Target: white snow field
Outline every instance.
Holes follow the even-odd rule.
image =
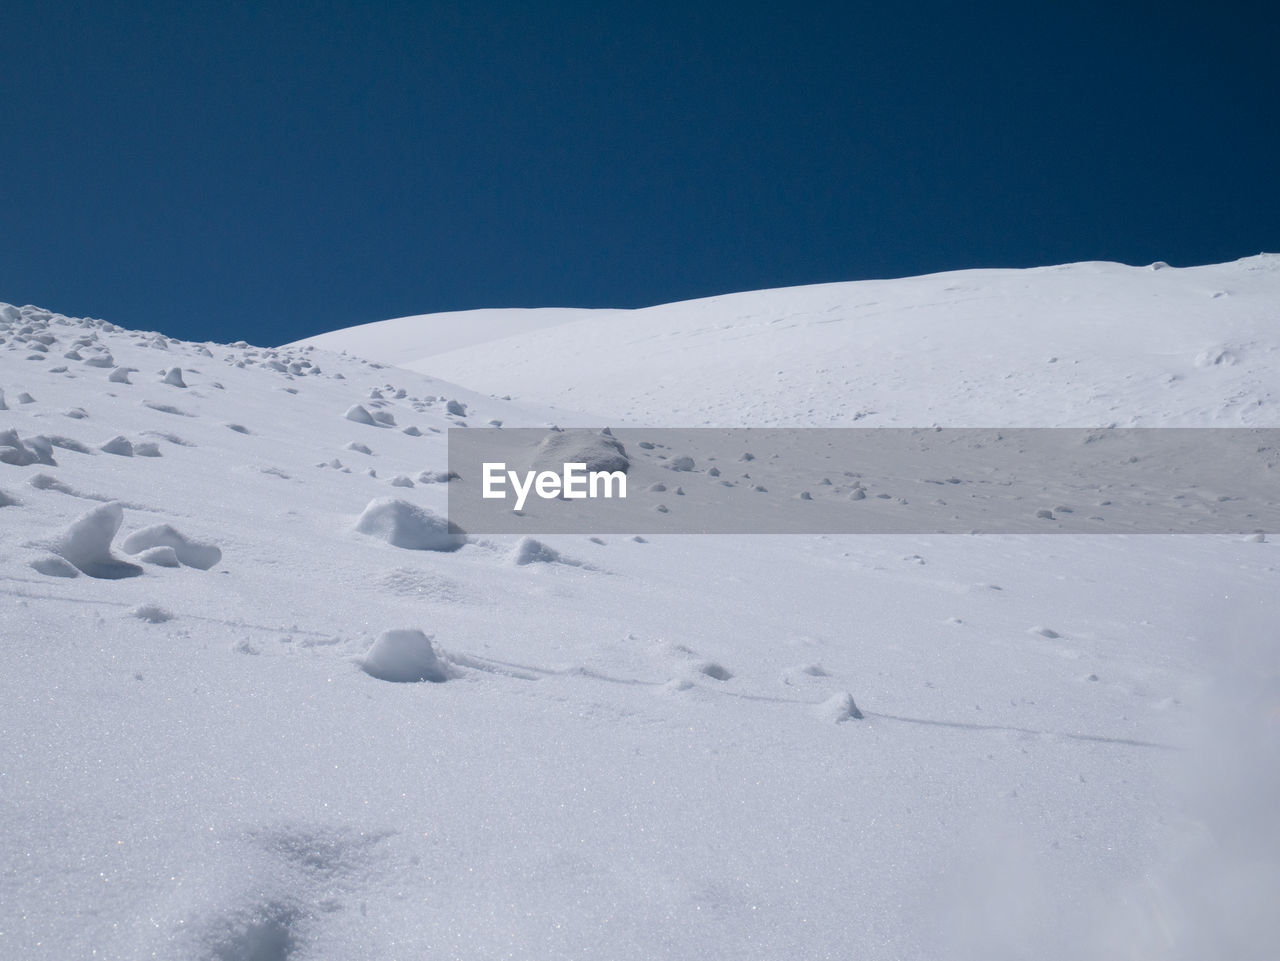
[[[1024,271],[992,270],[742,294],[634,311],[476,312],[366,326],[279,348],[189,343],[30,307],[0,307],[0,959],[312,960],[317,959],[1265,959],[1280,941],[1280,559],[1274,537],[1077,535],[456,537],[444,528],[447,429],[458,425],[725,426],[1280,426],[1280,257],[1263,255],[1219,266],[1152,269],[1093,263]]]

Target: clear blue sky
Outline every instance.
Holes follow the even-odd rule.
[[[341,326],[413,313],[487,306],[637,306],[747,289],[989,266],[1027,266],[1083,260],[1204,264],[1280,249],[1280,31],[1263,4],[1003,4],[501,3],[32,2],[9,0],[0,7],[0,298],[190,338],[278,343]]]

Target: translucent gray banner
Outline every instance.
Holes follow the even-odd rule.
[[[449,430],[449,521],[455,529],[475,534],[848,533],[1246,533],[1280,531],[1280,428],[1005,429],[893,428],[783,429],[456,429]]]

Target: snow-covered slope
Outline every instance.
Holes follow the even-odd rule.
[[[537,309],[482,309],[410,316],[371,323],[315,336],[300,342],[297,346],[310,345],[320,349],[341,353],[355,343],[359,346],[358,355],[373,362],[396,364],[408,358],[417,359],[448,351],[458,350],[585,319],[589,316],[607,316],[618,311],[541,308]]]
[[[474,320],[471,346],[433,333],[457,323],[455,314],[391,322],[403,346],[395,350],[374,325],[354,328],[307,341],[537,403],[600,413],[614,422],[651,426],[925,426],[1079,426],[1268,425],[1280,422],[1277,405],[1279,256],[1262,255],[1227,264],[1192,268],[1086,263],[1030,270],[966,270],[898,280],[855,282],[737,294],[631,311],[603,311],[514,335],[504,312],[485,312]]]
[[[501,538],[452,541],[433,527],[444,506],[445,430],[458,424],[579,422],[800,424],[867,423],[1273,423],[1280,280],[1273,257],[1178,272],[1090,265],[767,292],[580,319],[522,332],[495,313],[457,340],[377,348],[427,374],[301,346],[196,345],[31,308],[0,309],[0,957],[235,959],[572,957],[665,958],[1265,957],[1280,934],[1272,907],[1279,884],[1275,544],[1232,537],[553,537],[543,549]],[[359,353],[360,329],[331,335],[333,346]]]

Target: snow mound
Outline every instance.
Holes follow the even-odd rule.
[[[30,566],[38,572],[48,576],[68,578],[73,578],[80,575],[78,569],[61,557],[54,555],[46,555],[30,562]]]
[[[630,461],[622,444],[606,429],[598,432],[589,430],[569,430],[553,428],[538,444],[533,464],[535,469],[561,471],[565,463],[584,463],[586,471],[625,472],[630,469]]]
[[[48,438],[39,435],[28,438],[24,443],[15,429],[0,431],[0,462],[14,466],[25,466],[36,463],[56,466],[52,456],[52,445]]]
[[[133,609],[130,614],[134,617],[147,623],[157,624],[167,622],[173,618],[173,614],[156,604],[144,604]]]
[[[442,659],[433,646],[431,637],[416,629],[392,629],[382,633],[368,650],[361,662],[362,669],[371,676],[381,680],[400,683],[427,681],[439,683],[449,679],[450,673],[447,663]]]
[[[222,551],[214,545],[191,540],[169,524],[148,526],[127,536],[122,545],[127,553],[137,555],[154,548],[167,547],[171,549],[182,564],[206,571],[221,561]]]
[[[853,719],[863,719],[864,716],[856,704],[852,695],[846,691],[832,696],[815,707],[814,712],[819,718],[835,723],[840,723]]]
[[[99,447],[102,452],[120,456],[131,457],[134,455],[134,448],[131,442],[123,436],[117,435]]]
[[[350,407],[344,415],[347,420],[368,425],[376,425],[373,417],[367,409],[362,405],[357,404]]]
[[[101,579],[118,579],[136,576],[144,572],[140,566],[116,558],[111,552],[111,544],[123,520],[123,509],[119,503],[113,501],[91,509],[71,524],[52,546],[53,552],[88,576]]]
[[[517,543],[509,555],[510,562],[517,566],[523,566],[536,563],[559,564],[591,570],[597,569],[586,563],[566,556],[550,546],[534,538],[526,536]]]
[[[457,550],[466,543],[466,535],[459,531],[451,530],[448,521],[431,511],[401,499],[388,497],[375,499],[366,506],[355,527],[356,532],[380,538],[393,546],[405,549],[449,552]]]
[[[177,568],[182,566],[177,553],[172,546],[163,545],[150,548],[142,551],[136,555],[137,559],[145,563],[168,568]]]
[[[517,543],[510,556],[512,561],[515,565],[522,566],[534,563],[555,563],[561,561],[561,555],[553,548],[531,537],[525,536]]]
[[[2,489],[0,489],[0,508],[11,506],[19,506],[21,502],[16,498]]]

